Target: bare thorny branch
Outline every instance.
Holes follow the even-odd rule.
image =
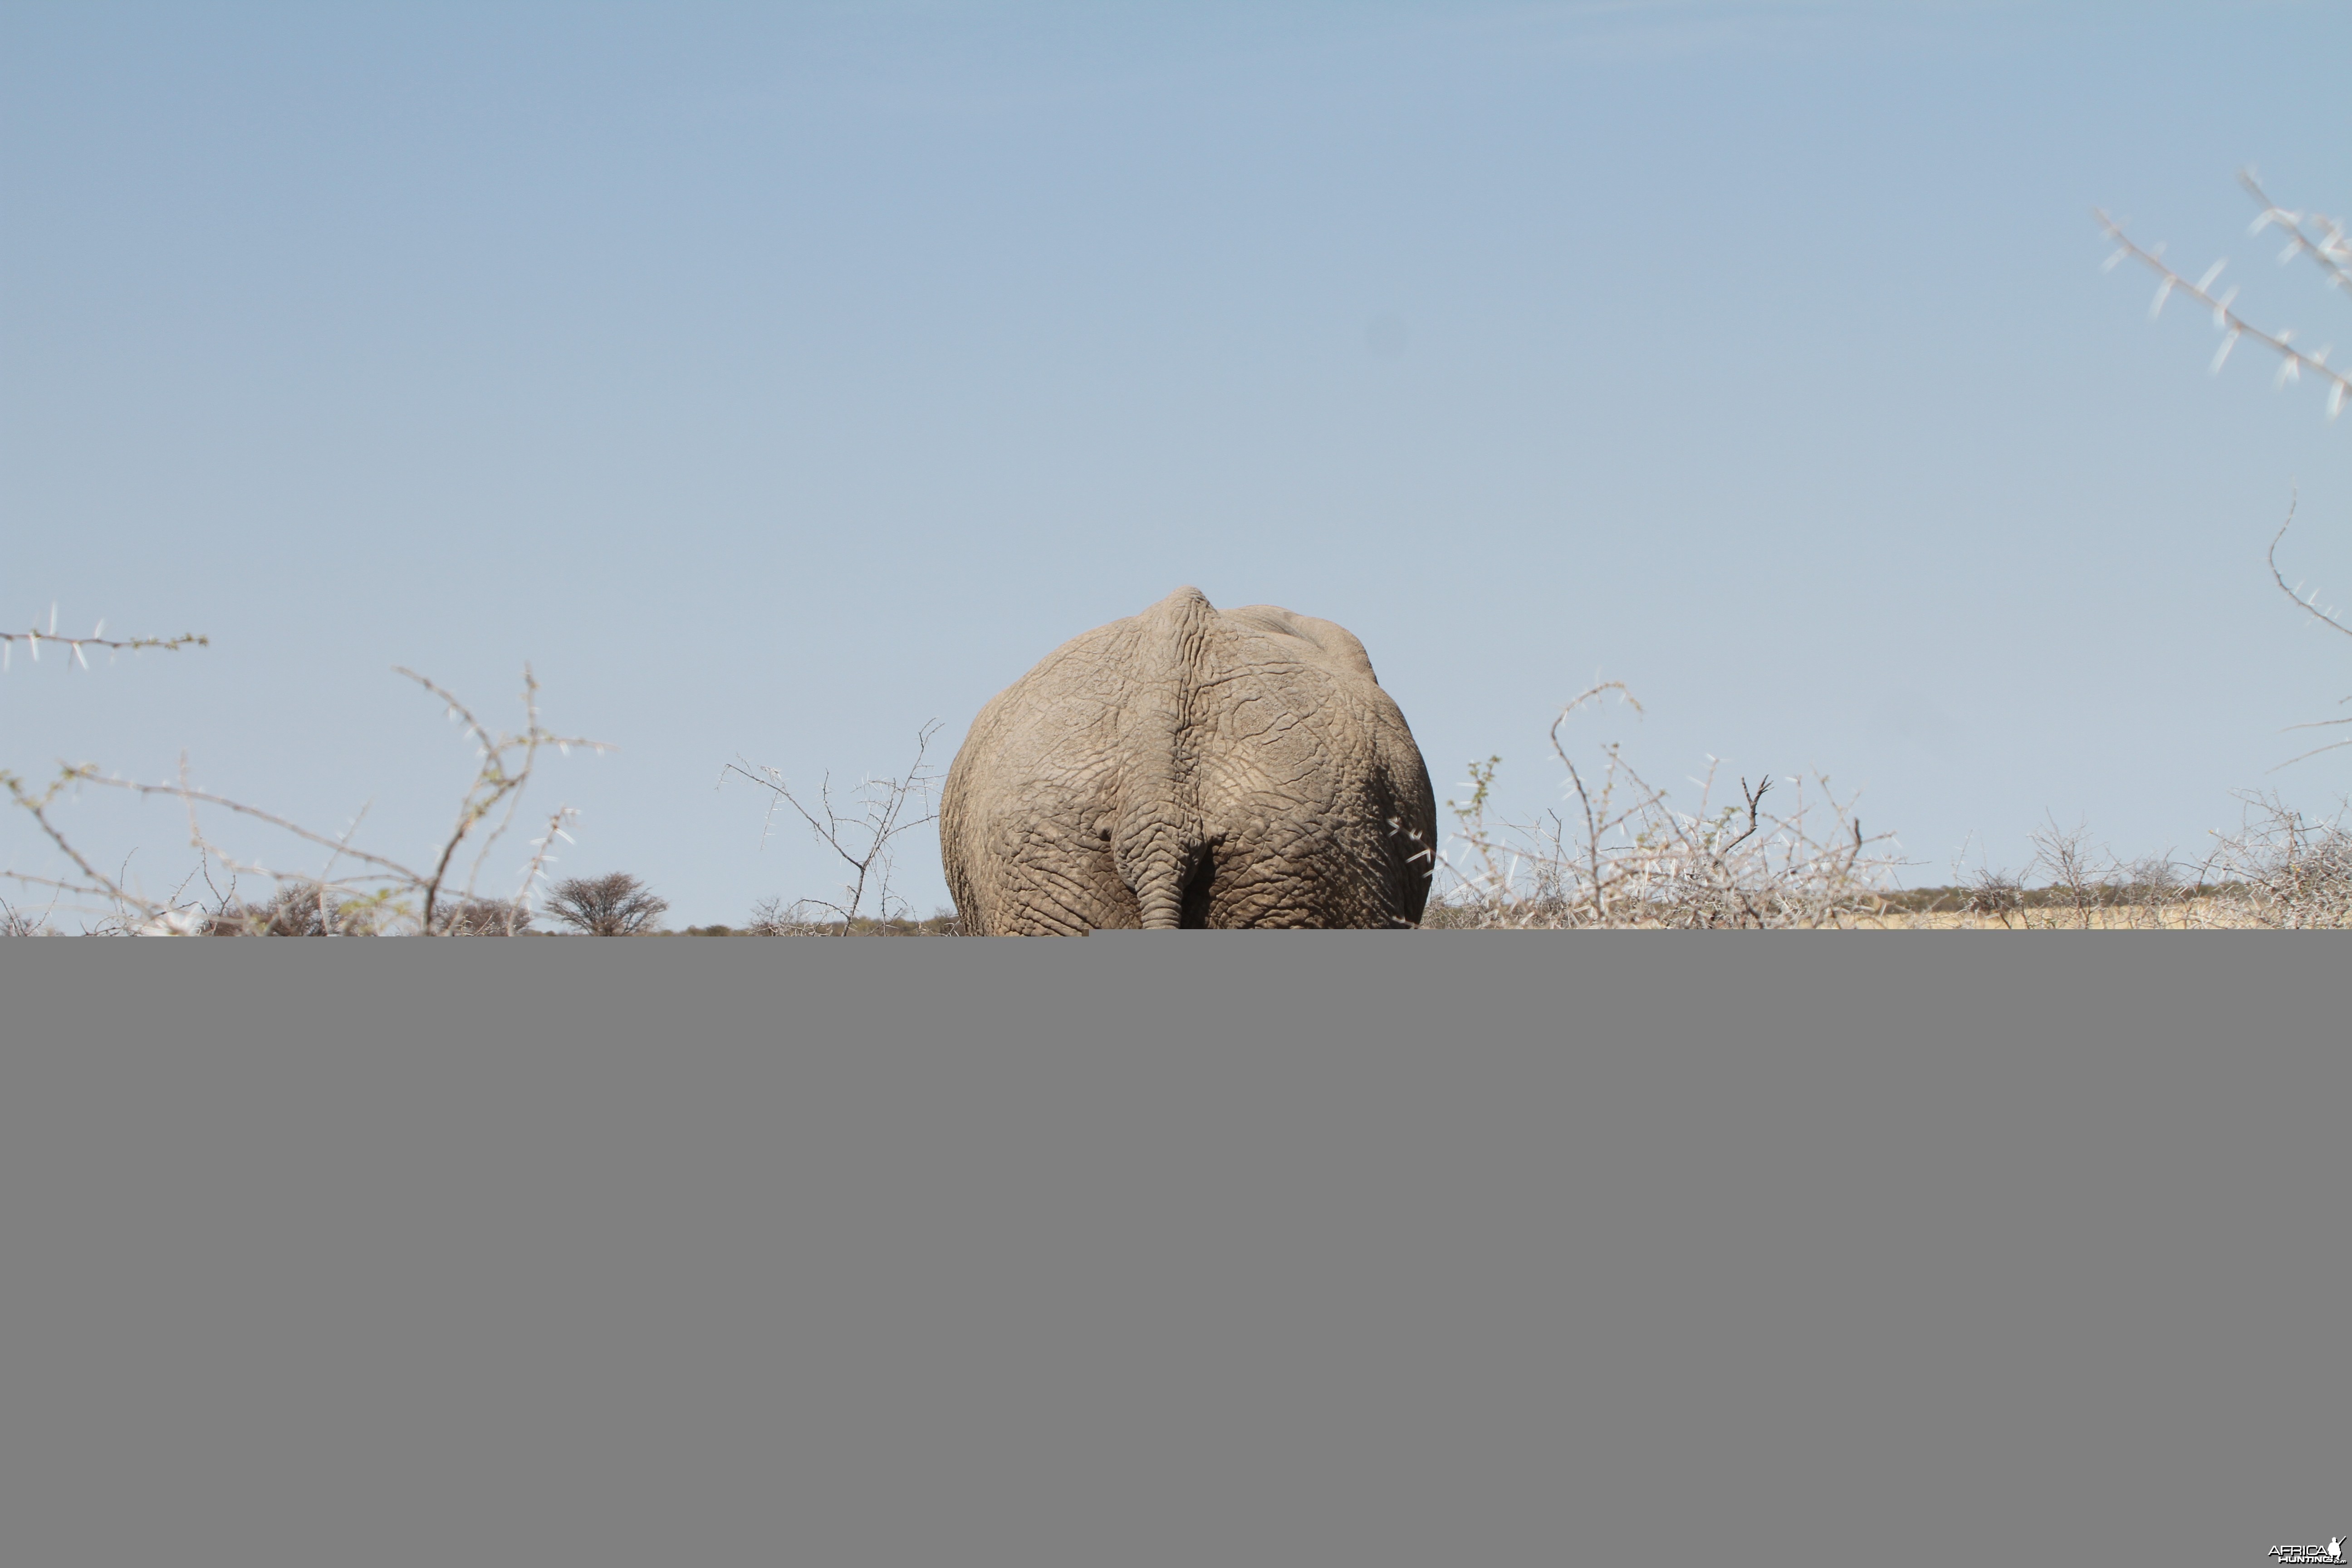
[[[191,633],[170,637],[147,637],[111,640],[104,637],[104,621],[100,620],[89,637],[59,636],[57,632],[57,608],[53,604],[46,631],[37,626],[23,633],[0,632],[0,673],[5,673],[11,663],[15,645],[22,641],[36,663],[39,662],[43,644],[55,644],[67,649],[74,663],[86,670],[89,667],[86,650],[95,647],[113,653],[152,650],[174,651],[188,646],[209,646],[208,637]]]
[[[1555,811],[1528,823],[1490,823],[1487,814],[1498,758],[1472,765],[1469,799],[1451,802],[1462,856],[1444,861],[1454,879],[1424,923],[1436,926],[1517,927],[1629,926],[1754,929],[1844,925],[1874,912],[1894,866],[1889,837],[1867,837],[1851,809],[1817,779],[1822,804],[1809,800],[1804,781],[1792,778],[1797,798],[1785,815],[1762,810],[1775,780],[1739,781],[1739,805],[1713,805],[1717,764],[1711,764],[1694,811],[1678,811],[1627,762],[1618,743],[1605,743],[1596,768],[1580,767],[1560,736],[1565,721],[1610,694],[1641,711],[1621,682],[1603,682],[1564,705],[1549,733],[1581,824],[1572,830]],[[1811,826],[1825,813],[1833,826],[1824,834]]]
[[[75,874],[55,878],[11,869],[0,877],[61,895],[97,900],[112,911],[112,928],[161,933],[219,929],[254,912],[233,900],[236,876],[262,876],[315,899],[323,931],[380,930],[390,920],[430,935],[497,922],[509,934],[528,921],[528,900],[555,858],[551,847],[576,811],[567,806],[551,812],[545,833],[535,839],[516,895],[488,912],[476,890],[488,852],[512,826],[522,795],[543,748],[609,750],[603,742],[552,733],[541,723],[537,680],[527,665],[524,670],[525,724],[520,731],[495,733],[450,693],[411,669],[395,670],[438,698],[476,742],[478,765],[428,871],[352,844],[364,807],[341,834],[326,835],[273,812],[194,787],[184,755],[176,781],[152,784],[102,773],[94,763],[65,764],[46,788],[37,792],[13,773],[0,771],[0,784],[70,864]],[[207,912],[180,898],[185,887],[159,900],[135,891],[121,873],[110,877],[94,866],[58,826],[51,810],[62,795],[89,784],[143,797],[172,796],[186,806],[191,846],[198,850],[208,884],[210,862],[217,859],[232,877],[230,894],[215,894],[216,908]],[[328,852],[317,873],[299,873],[238,858],[217,843],[203,826],[198,807],[216,807]],[[480,842],[452,916],[445,910],[453,864],[461,847],[495,814],[499,820]],[[338,862],[352,862],[362,869],[338,876]]]
[[[466,895],[471,897],[487,855],[511,826],[540,750],[553,745],[564,755],[575,745],[596,752],[613,749],[603,742],[554,735],[541,727],[537,700],[539,686],[528,664],[523,671],[526,727],[520,733],[494,735],[457,699],[423,676],[404,668],[395,669],[445,702],[449,716],[461,721],[477,744],[481,765],[462,801],[457,821],[428,879],[420,884],[425,928],[431,930],[436,902],[455,855],[467,836],[505,802],[507,811],[482,842],[466,882]],[[536,851],[518,900],[528,897],[543,866],[551,858],[547,847],[552,837],[569,837],[562,828],[566,814],[559,811],[550,822],[548,835],[533,843]]]
[[[2307,370],[2328,384],[2326,407],[2330,419],[2339,414],[2352,387],[2352,377],[2327,365],[2329,347],[2310,353],[2294,346],[2292,329],[2271,333],[2254,326],[2231,308],[2239,289],[2234,287],[2217,296],[2211,291],[2227,262],[2218,261],[2192,284],[2162,259],[2163,245],[2143,247],[2128,237],[2119,223],[2101,210],[2095,214],[2103,232],[2120,247],[2105,263],[2110,268],[2127,258],[2135,258],[2158,274],[2159,284],[2149,311],[2153,320],[2174,292],[2183,293],[2209,309],[2224,339],[2210,367],[2217,374],[2240,337],[2251,337],[2281,356],[2277,382],[2282,387]],[[2282,264],[2307,256],[2325,276],[2327,288],[2352,290],[2352,238],[2340,220],[2322,214],[2284,208],[2273,199],[2251,170],[2244,170],[2238,180],[2262,208],[2249,231],[2257,235],[2273,226],[2288,236]],[[2316,591],[2303,595],[2288,583],[2275,557],[2278,547],[2295,521],[2296,499],[2292,494],[2286,516],[2270,542],[2265,560],[2278,590],[2305,613],[2336,632],[2352,637],[2352,628],[2318,605]],[[2315,747],[2276,765],[2271,772],[2352,743],[2351,738]],[[2326,728],[2352,723],[2350,717],[2289,726],[2291,730]]]
[[[2331,419],[2341,411],[2347,393],[2352,393],[2352,378],[2326,365],[2330,347],[2310,353],[2294,345],[2294,330],[2265,331],[2238,313],[2232,306],[2239,290],[2235,285],[2218,296],[2211,291],[2228,262],[2219,260],[2193,283],[2163,260],[2164,244],[2143,247],[2129,237],[2120,222],[2103,210],[2094,209],[2102,232],[2119,247],[2105,263],[2110,269],[2126,258],[2137,259],[2159,276],[2159,284],[2149,310],[2154,319],[2175,292],[2187,296],[2208,309],[2224,338],[2209,368],[2218,374],[2240,338],[2251,338],[2279,355],[2278,384],[2284,386],[2307,371],[2328,384],[2327,411]],[[2289,243],[2281,259],[2289,262],[2298,254],[2310,256],[2327,276],[2330,288],[2345,285],[2352,253],[2342,226],[2333,218],[2284,209],[2271,201],[2250,170],[2240,174],[2241,181],[2263,206],[2251,231],[2256,234],[2274,226],[2289,233]]]
[[[2299,594],[2289,584],[2276,561],[2276,549],[2294,521],[2298,497],[2292,495],[2286,517],[2272,540],[2266,554],[2266,562],[2278,589],[2316,622],[2351,637],[2352,628],[2317,605],[2316,589],[2307,595]],[[2352,745],[2352,738],[2317,746],[2269,770],[2273,772],[2323,752]],[[2290,730],[2326,728],[2352,724],[2352,716],[2288,726]]]
[[[2228,889],[2226,921],[2283,929],[2345,929],[2352,926],[2352,831],[2347,831],[2343,813],[2316,822],[2273,795],[2242,795],[2246,820],[2237,834],[2218,837],[2211,858],[2214,876]]]
[[[2327,277],[2329,288],[2352,288],[2352,272],[2346,269],[2352,261],[2352,246],[2340,221],[2315,212],[2307,214],[2282,208],[2268,195],[2251,168],[2240,171],[2239,182],[2263,208],[2250,232],[2256,234],[2273,225],[2289,233],[2290,244],[2281,261],[2292,261],[2297,254],[2308,255]]]
[[[792,908],[823,910],[840,921],[840,934],[847,934],[865,912],[868,892],[873,893],[873,912],[887,921],[908,908],[890,887],[895,862],[892,842],[903,834],[936,821],[936,811],[928,808],[938,777],[927,762],[928,749],[942,724],[936,718],[920,728],[914,759],[906,773],[892,778],[866,778],[857,788],[854,813],[836,804],[827,773],[822,780],[814,808],[793,791],[779,770],[740,760],[723,765],[719,781],[722,785],[730,774],[739,775],[771,792],[761,839],[763,847],[779,804],[790,805],[803,819],[817,840],[831,849],[850,870],[843,888],[845,902],[806,899]],[[797,920],[791,911],[782,911],[779,919]],[[926,806],[919,817],[908,813]]]

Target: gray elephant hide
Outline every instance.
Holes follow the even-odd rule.
[[[1406,927],[1419,922],[1429,891],[1436,830],[1434,799],[1424,763],[1401,711],[1381,687],[1360,641],[1339,626],[1265,605],[1221,612],[1189,586],[1139,614],[1070,640],[985,706],[945,778],[939,821],[946,876],[967,931],[978,934],[1078,934],[1096,929]]]

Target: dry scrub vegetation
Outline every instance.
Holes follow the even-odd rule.
[[[147,784],[104,772],[94,763],[62,763],[46,785],[37,788],[15,773],[0,769],[0,786],[56,850],[61,868],[43,873],[13,868],[0,873],[19,890],[21,902],[0,903],[0,934],[58,934],[70,921],[86,935],[509,935],[524,933],[531,922],[530,900],[556,860],[555,841],[569,840],[572,807],[555,807],[530,847],[510,895],[486,894],[479,886],[490,853],[510,831],[542,751],[609,750],[603,742],[556,734],[541,722],[537,682],[527,666],[523,673],[523,728],[495,732],[452,694],[413,670],[395,670],[437,700],[475,746],[478,766],[458,804],[451,828],[422,858],[402,861],[354,842],[365,810],[339,834],[322,834],[277,813],[194,787],[184,756],[177,780]],[[93,792],[113,792],[139,798],[169,797],[183,805],[196,864],[173,891],[159,896],[136,886],[124,869],[102,870],[65,832],[57,812],[67,800]],[[317,857],[315,869],[240,855],[220,841],[206,815],[244,822]],[[116,648],[177,647],[207,640],[185,637],[98,645]],[[58,639],[26,633],[32,642],[98,644],[100,639]],[[248,880],[269,889],[258,898],[244,889]]]
[[[2087,829],[2049,823],[2032,836],[2034,856],[2021,875],[1985,867],[1944,887],[1903,889],[1892,836],[1865,834],[1853,796],[1839,798],[1825,777],[1787,779],[1789,808],[1770,809],[1772,780],[1738,780],[1738,803],[1716,805],[1720,781],[1712,766],[1689,809],[1680,809],[1633,769],[1619,742],[1602,743],[1581,769],[1560,736],[1567,721],[1612,695],[1639,711],[1631,696],[1614,682],[1592,688],[1565,707],[1549,731],[1554,755],[1566,775],[1566,806],[1532,822],[1493,822],[1488,805],[1498,758],[1472,765],[1468,798],[1447,802],[1458,824],[1441,863],[1441,886],[1423,921],[1425,929],[2341,929],[2352,926],[2352,838],[2341,816],[2315,822],[2275,795],[2243,795],[2239,831],[2215,837],[2201,858],[2186,864],[2168,855],[2125,860],[2094,843]]]
[[[1493,820],[1489,803],[1499,757],[1471,764],[1468,799],[1446,802],[1457,826],[1438,858],[1441,874],[1423,925],[1434,929],[1560,929],[1582,927],[1691,929],[1817,928],[1847,925],[1891,889],[1897,867],[1888,835],[1866,836],[1851,799],[1838,800],[1825,777],[1790,778],[1788,809],[1767,809],[1775,779],[1738,780],[1739,803],[1718,805],[1718,765],[1712,763],[1690,810],[1679,809],[1634,769],[1618,742],[1608,742],[1580,769],[1560,734],[1570,718],[1612,698],[1638,713],[1640,705],[1620,681],[1595,685],[1563,707],[1548,731],[1553,755],[1566,775],[1568,803],[1533,821]]]
[[[2341,816],[2314,821],[2273,795],[2244,795],[2242,826],[2188,864],[2166,856],[2126,861],[2053,822],[2033,836],[2034,858],[2020,876],[1983,867],[1945,887],[1904,889],[1893,836],[1865,830],[1852,794],[1840,797],[1825,776],[1724,780],[1713,763],[1686,807],[1644,778],[1615,739],[1578,751],[1567,740],[1571,722],[1611,706],[1641,711],[1621,682],[1603,682],[1563,706],[1548,735],[1563,779],[1560,805],[1526,821],[1500,818],[1493,795],[1500,758],[1472,764],[1445,843],[1433,848],[1436,886],[1423,925],[1431,930],[1700,929],[2340,929],[2352,925],[2352,837]],[[551,812],[506,896],[478,890],[488,856],[517,821],[523,792],[544,748],[605,747],[549,731],[540,721],[537,684],[525,670],[522,729],[494,733],[445,689],[404,669],[475,741],[478,766],[444,839],[413,866],[352,842],[359,823],[334,836],[190,785],[187,777],[148,784],[68,764],[41,790],[3,771],[0,784],[61,855],[65,873],[0,872],[34,899],[0,903],[0,935],[58,934],[73,916],[84,934],[325,935],[546,935],[536,921],[586,935],[655,935],[669,904],[628,873],[551,881],[556,840],[569,840],[570,806]],[[787,805],[847,872],[835,899],[761,900],[744,924],[687,927],[693,935],[945,935],[958,931],[952,910],[919,919],[892,886],[900,839],[933,820],[935,721],[919,731],[910,767],[838,795],[829,776],[803,798],[775,770],[730,763],[720,781],[747,780],[769,792],[770,815]],[[176,799],[184,808],[197,867],[168,897],[148,895],[89,860],[63,831],[55,809],[65,795],[92,788]],[[318,853],[316,867],[298,868],[233,855],[205,825],[207,810],[257,824]]]
[[[1640,714],[1633,694],[1613,680],[1594,686],[1562,707],[1547,736],[1562,779],[1560,805],[1526,821],[1502,818],[1495,803],[1499,757],[1471,764],[1445,842],[1431,848],[1436,872],[1424,930],[2343,928],[2352,925],[2352,837],[2342,816],[2315,821],[2273,795],[2242,795],[2240,830],[2217,837],[2193,862],[2163,856],[2126,860],[2053,821],[2032,836],[2033,858],[2021,874],[1983,867],[1935,889],[1903,889],[1894,837],[1866,830],[1851,793],[1841,797],[1824,775],[1727,779],[1714,762],[1685,805],[1639,773],[1618,739],[1571,746],[1571,730],[1610,710]],[[572,807],[552,810],[504,896],[478,889],[488,857],[513,825],[541,752],[602,745],[553,733],[541,722],[537,683],[525,669],[522,728],[496,733],[445,689],[409,670],[399,671],[441,702],[476,746],[478,767],[443,840],[413,866],[352,842],[359,824],[331,836],[191,785],[186,777],[148,784],[68,764],[41,790],[1,771],[0,784],[60,854],[64,873],[0,872],[36,899],[0,904],[0,934],[56,934],[73,915],[85,934],[334,935],[522,935],[553,927],[593,935],[657,934],[668,903],[627,873],[550,881]],[[903,837],[934,820],[936,721],[920,728],[908,768],[838,792],[829,775],[803,796],[774,769],[730,762],[719,783],[749,782],[768,793],[768,826],[786,805],[846,872],[835,899],[761,900],[744,924],[688,927],[693,935],[944,935],[958,931],[952,910],[919,919],[892,884]],[[147,895],[84,856],[61,827],[55,809],[65,795],[90,789],[173,798],[184,808],[196,869],[168,897]],[[317,865],[299,868],[234,855],[206,826],[207,811],[261,826],[317,854]]]

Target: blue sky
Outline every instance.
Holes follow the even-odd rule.
[[[533,801],[583,808],[563,872],[635,871],[674,901],[673,921],[740,921],[757,898],[825,892],[832,868],[719,769],[740,755],[803,784],[902,765],[924,721],[942,719],[942,763],[981,704],[1061,641],[1192,582],[1221,605],[1275,602],[1353,628],[1417,731],[1443,798],[1471,758],[1501,753],[1506,803],[1529,810],[1557,798],[1542,737],[1559,704],[1601,675],[1630,682],[1649,717],[1592,724],[1672,786],[1718,755],[1733,772],[1825,771],[1939,883],[1959,851],[2017,866],[2046,814],[2131,854],[2196,851],[2251,786],[2324,808],[2352,788],[2352,752],[2270,773],[2352,687],[2352,646],[2297,618],[2267,580],[2262,551],[2299,485],[2290,574],[2352,602],[2352,430],[2247,349],[2210,378],[2210,325],[2177,307],[2151,326],[2145,275],[2101,272],[2095,204],[2198,269],[2225,255],[2256,320],[2352,342],[2352,306],[2247,233],[2246,163],[2292,205],[2352,209],[2352,12],[2329,5],[1760,4],[65,5],[0,7],[0,625],[210,634],[212,647],[75,671],[18,657],[0,686],[0,765],[36,774],[61,757],[161,779],[185,752],[197,783],[333,831],[367,805],[362,843],[419,856],[451,816],[471,754],[392,665],[415,667],[503,719],[529,659],[552,725],[620,748],[550,763]],[[92,796],[61,820],[158,890],[189,864],[177,811]],[[901,862],[917,905],[945,900],[929,838]],[[4,823],[0,853],[19,868],[50,863],[25,823]]]

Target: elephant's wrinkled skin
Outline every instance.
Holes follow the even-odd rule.
[[[976,720],[946,777],[939,820],[946,877],[967,931],[978,934],[1077,934],[1097,929],[1404,927],[1419,922],[1430,889],[1436,809],[1426,769],[1402,715],[1378,682],[1360,641],[1338,625],[1265,605],[1219,612],[1194,588],[1184,587],[1146,611],[1072,639],[990,702]]]

